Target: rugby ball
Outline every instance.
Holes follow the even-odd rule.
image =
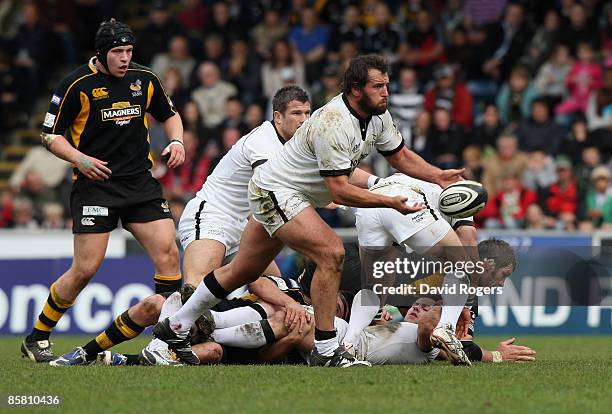
[[[488,196],[487,192],[481,183],[475,181],[463,180],[452,184],[446,188],[440,193],[439,202],[439,210],[448,216],[456,218],[465,218],[473,216],[483,208],[487,202]]]

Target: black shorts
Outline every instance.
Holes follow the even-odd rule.
[[[148,222],[168,218],[172,218],[168,202],[163,198],[161,185],[147,172],[137,176],[118,178],[102,181],[95,181],[80,177],[74,182],[70,200],[71,212],[73,220],[73,233],[107,233],[116,228],[120,218],[123,224],[128,223]]]

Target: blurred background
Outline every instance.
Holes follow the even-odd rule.
[[[466,167],[466,178],[483,182],[489,193],[489,202],[475,219],[485,235],[501,236],[517,246],[606,246],[612,223],[612,192],[610,182],[612,143],[612,3],[601,0],[552,0],[530,1],[482,0],[373,0],[351,1],[198,0],[168,1],[57,0],[22,1],[0,0],[0,274],[0,333],[23,333],[29,328],[49,285],[68,265],[73,250],[68,206],[71,183],[71,167],[40,146],[40,128],[56,82],[93,55],[93,39],[99,23],[113,16],[132,25],[137,37],[133,61],[149,66],[158,74],[184,121],[187,158],[183,167],[172,171],[157,161],[152,172],[161,182],[177,221],[186,202],[199,190],[222,156],[244,134],[271,116],[271,96],[282,85],[297,84],[308,90],[315,110],[339,93],[339,81],[350,59],[362,53],[383,53],[390,62],[390,110],[407,146],[440,168]],[[130,236],[120,229],[112,235],[106,262],[95,280],[81,296],[72,316],[61,320],[57,331],[95,332],[131,303],[150,292],[152,268]],[[321,216],[347,240],[354,240],[354,216],[345,210],[320,210]],[[597,320],[585,310],[574,326],[611,333],[609,311]],[[522,322],[511,316],[487,318],[490,327],[538,327],[535,312]],[[167,140],[161,126],[149,120],[152,154],[156,161]],[[383,158],[373,154],[360,166],[382,177],[393,173]],[[287,250],[278,259],[287,275],[299,274],[301,260]],[[571,315],[550,325],[553,330],[570,323]]]

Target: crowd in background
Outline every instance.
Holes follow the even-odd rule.
[[[282,85],[296,84],[309,90],[314,111],[340,92],[340,78],[350,59],[363,52],[384,54],[391,65],[389,109],[409,148],[440,168],[466,167],[466,178],[483,182],[489,192],[489,202],[476,218],[479,227],[584,230],[612,228],[612,196],[610,170],[612,147],[612,3],[598,0],[509,1],[505,0],[375,0],[347,1],[204,0],[121,2],[108,0],[4,1],[0,4],[0,146],[9,142],[11,130],[28,125],[37,100],[48,98],[56,80],[90,57],[97,23],[113,16],[132,24],[138,37],[133,60],[150,67],[161,77],[166,90],[183,118],[187,159],[181,168],[172,171],[156,161],[152,172],[161,181],[177,219],[185,203],[199,190],[222,156],[244,134],[271,116],[271,96]],[[67,204],[70,184],[69,166],[48,159],[42,148],[30,152],[0,199],[0,227],[29,228],[61,228],[69,225]],[[351,226],[351,214],[343,210],[320,210],[320,214],[333,226]],[[162,129],[152,121],[150,128],[152,154],[156,160],[167,142]],[[384,159],[373,154],[360,166],[382,177],[392,173]]]

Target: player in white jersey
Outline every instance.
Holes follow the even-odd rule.
[[[189,329],[196,318],[205,310],[213,306],[230,291],[255,279],[281,250],[285,244],[311,258],[318,265],[311,289],[315,315],[315,349],[310,359],[312,365],[350,366],[355,360],[339,345],[333,323],[341,268],[344,257],[343,243],[314,209],[332,202],[355,207],[389,207],[405,214],[423,209],[421,203],[408,205],[406,197],[378,195],[367,191],[368,174],[352,174],[359,162],[375,149],[382,153],[391,165],[401,172],[437,183],[444,187],[460,178],[461,170],[441,170],[427,163],[413,152],[407,149],[387,110],[388,64],[381,56],[365,55],[352,60],[343,78],[343,93],[317,111],[296,133],[293,139],[267,163],[257,169],[249,185],[249,199],[253,217],[246,226],[236,258],[228,265],[208,274],[189,301],[174,315],[155,325],[154,334],[174,348],[179,356],[187,358]]]

